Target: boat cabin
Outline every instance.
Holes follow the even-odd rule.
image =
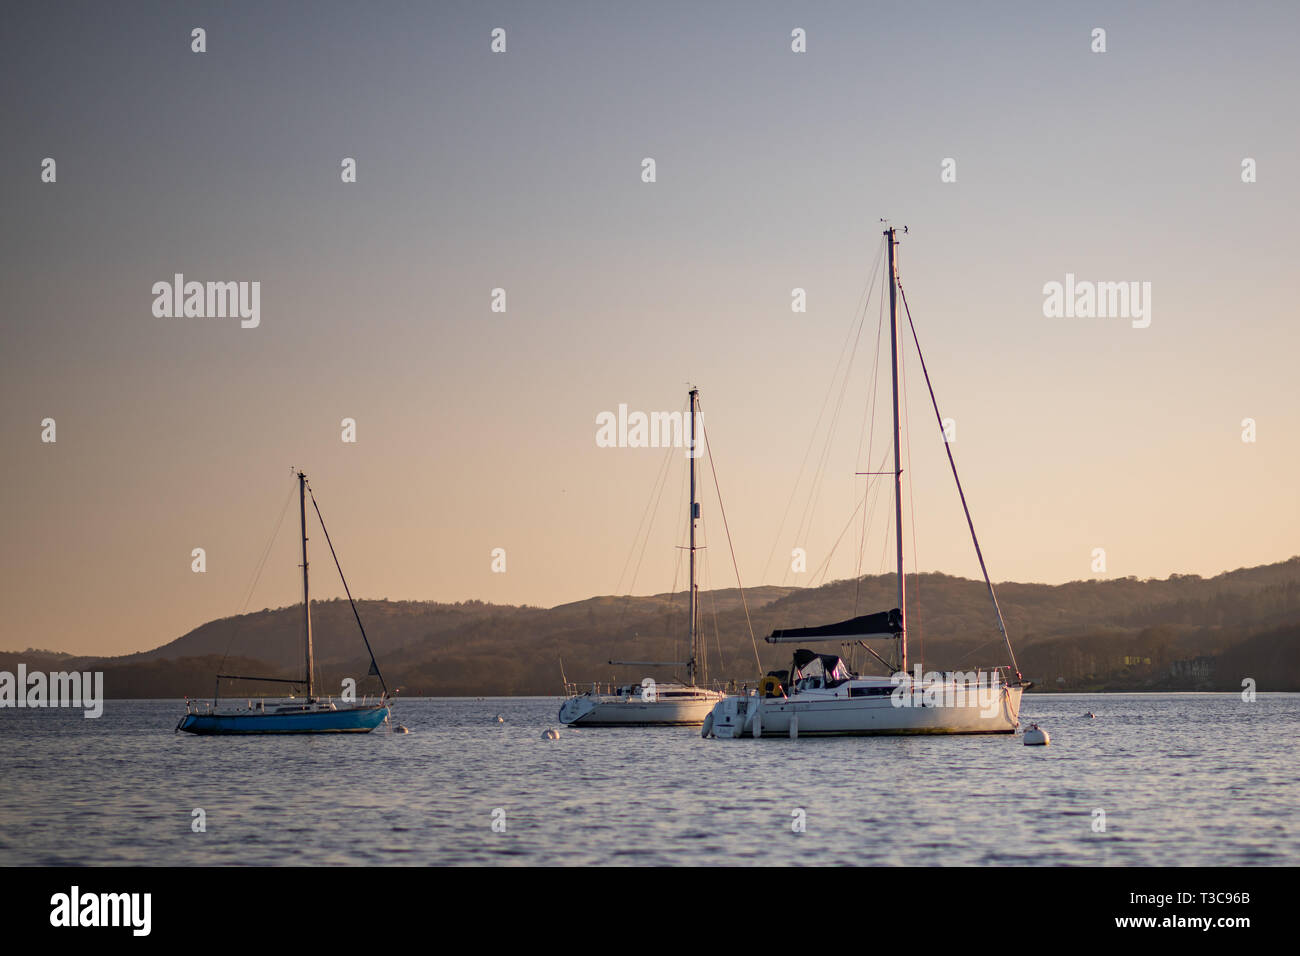
[[[805,649],[800,649],[794,652],[791,670],[793,691],[797,691],[834,688],[850,680],[855,676],[839,656],[831,654],[821,654]]]

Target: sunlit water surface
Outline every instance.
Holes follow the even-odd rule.
[[[410,734],[238,738],[200,737],[172,732],[183,707],[175,701],[109,701],[101,719],[85,720],[79,711],[3,709],[0,718],[0,864],[486,864],[1247,865],[1300,863],[1300,763],[1294,746],[1300,726],[1300,694],[1272,694],[1244,703],[1238,695],[1026,695],[1023,716],[1050,730],[1051,747],[1024,747],[1019,736],[703,741],[695,729],[569,730],[549,742],[541,734],[556,723],[556,698],[403,699],[394,713]],[[206,832],[191,829],[197,808],[205,811]]]

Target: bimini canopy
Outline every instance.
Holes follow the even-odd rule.
[[[849,679],[853,676],[841,658],[835,655],[819,654],[806,649],[799,649],[793,654],[792,673],[794,679],[822,677],[826,686],[830,687]]]
[[[868,638],[895,637],[902,631],[901,613],[897,608],[888,611],[856,617],[842,622],[822,626],[774,630],[765,640],[770,643],[834,640],[843,641]]]

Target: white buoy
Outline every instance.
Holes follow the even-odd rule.
[[[712,731],[713,725],[713,715],[711,711],[706,717],[701,728],[701,738],[708,738]]]
[[[409,729],[406,726],[399,724],[393,726],[392,733],[405,734],[410,733]]]
[[[752,734],[753,738],[760,739],[762,735],[762,715],[761,706],[757,708],[752,721]]]
[[[558,740],[560,735],[558,730],[554,729],[547,729],[542,735],[542,739],[549,740]]]
[[[1050,735],[1036,724],[1031,724],[1029,728],[1025,731],[1023,741],[1024,745],[1029,746],[1038,745],[1045,746],[1050,744]]]
[[[798,739],[798,714],[792,712],[789,725],[789,739]]]

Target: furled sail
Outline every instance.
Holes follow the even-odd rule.
[[[800,628],[776,629],[765,639],[768,643],[799,642],[823,640],[849,640],[898,636],[902,629],[901,614],[899,608],[872,614],[859,616],[848,620],[828,625]]]

